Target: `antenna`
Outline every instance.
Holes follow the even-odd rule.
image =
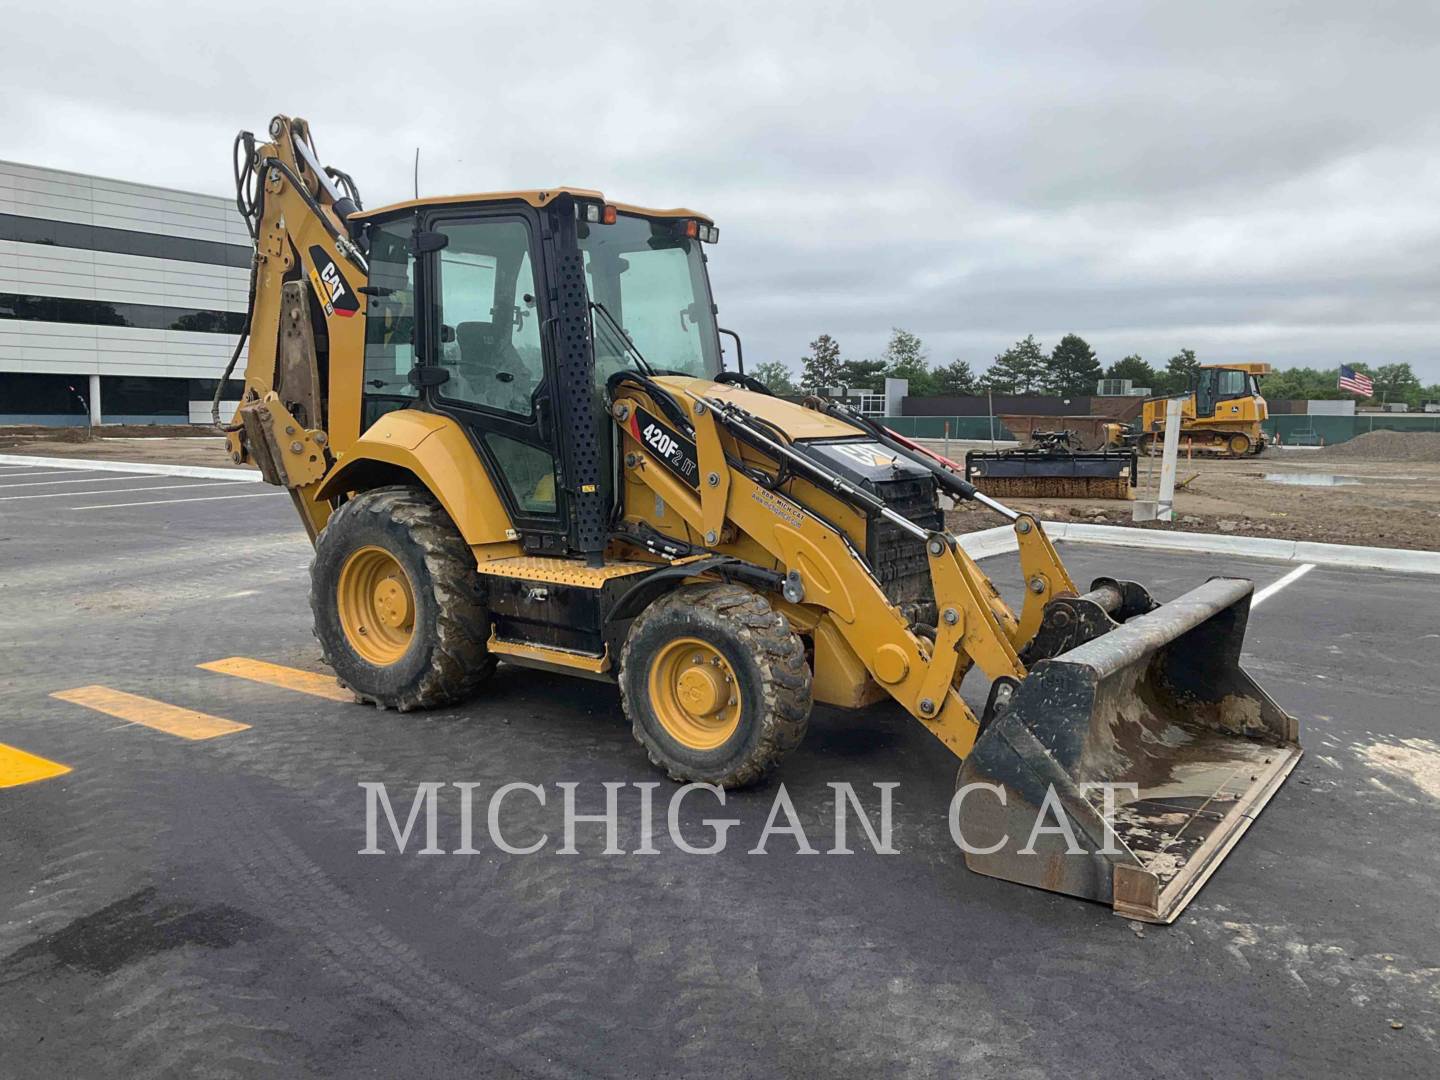
[[[420,149],[418,144],[415,151],[414,170],[414,196],[418,201],[419,197],[418,172],[419,167]]]

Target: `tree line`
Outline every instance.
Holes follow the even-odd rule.
[[[751,373],[778,394],[798,394],[838,386],[879,391],[886,377],[908,379],[910,396],[964,396],[990,393],[1013,395],[1049,394],[1070,397],[1094,395],[1100,378],[1127,379],[1157,395],[1189,391],[1200,364],[1193,349],[1183,348],[1158,367],[1134,353],[1103,367],[1092,347],[1076,333],[1067,334],[1047,353],[1031,334],[998,354],[983,372],[976,374],[968,361],[959,358],[931,367],[928,351],[917,334],[895,327],[879,358],[846,359],[838,342],[829,334],[820,334],[800,360],[801,375],[797,386],[791,367],[775,360],[757,365]],[[1262,391],[1269,399],[1336,399],[1354,396],[1337,388],[1337,370],[1294,367],[1274,373],[1264,380]],[[1348,365],[1372,377],[1375,385],[1374,401],[1405,402],[1416,408],[1424,401],[1440,401],[1440,384],[1423,386],[1408,363],[1371,366],[1358,362]]]

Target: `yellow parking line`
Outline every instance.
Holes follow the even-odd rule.
[[[71,771],[70,767],[26,752],[4,744],[0,744],[0,788],[16,786],[63,775]]]
[[[196,665],[200,668],[339,702],[354,703],[353,695],[338,685],[334,677],[244,657],[233,657]]]
[[[51,693],[51,697],[81,705],[112,716],[191,740],[207,739],[249,729],[248,725],[97,685]]]

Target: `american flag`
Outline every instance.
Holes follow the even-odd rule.
[[[1370,377],[1355,370],[1349,366],[1341,365],[1339,369],[1338,388],[1367,397],[1373,395],[1373,383]]]

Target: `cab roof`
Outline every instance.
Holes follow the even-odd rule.
[[[537,208],[545,207],[564,194],[588,201],[607,202],[603,193],[595,190],[568,186],[554,188],[477,193],[417,198],[363,211],[351,216],[358,219],[374,219],[424,207],[471,205],[520,201]],[[652,218],[694,218],[713,225],[713,220],[709,216],[687,208],[673,208],[663,209],[642,207],[623,203],[608,203],[621,212]]]
[[[1239,370],[1254,375],[1264,375],[1272,373],[1272,365],[1267,362],[1224,362],[1198,365],[1203,369],[1218,369]]]

